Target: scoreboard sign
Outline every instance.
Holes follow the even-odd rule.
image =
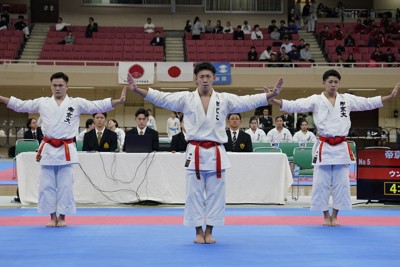
[[[396,200],[400,201],[400,150],[369,149],[361,149],[357,151],[357,199],[378,200]]]

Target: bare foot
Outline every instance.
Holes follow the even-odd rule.
[[[195,244],[204,244],[206,243],[205,238],[203,233],[198,233],[200,234],[196,234],[196,237],[194,241]]]
[[[57,225],[57,219],[52,219],[47,223],[46,227],[56,227]]]
[[[339,226],[341,225],[337,223],[337,218],[335,217],[331,217],[331,226],[335,226],[333,227],[338,226]]]
[[[66,227],[67,226],[65,220],[60,218],[57,220],[57,224],[56,227]]]
[[[205,239],[205,243],[208,244],[215,244],[216,242],[217,241],[213,238],[212,234],[210,234],[206,233],[204,239]]]
[[[332,226],[331,217],[330,216],[328,217],[324,216],[324,221],[323,226]]]

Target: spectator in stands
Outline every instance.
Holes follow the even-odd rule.
[[[117,134],[117,139],[119,147],[118,150],[122,152],[125,139],[125,136],[126,134],[124,130],[120,128],[118,122],[114,119],[109,119],[107,123],[107,125],[108,129],[109,129]]]
[[[86,28],[85,35],[86,38],[92,38],[93,34],[93,32],[98,32],[98,24],[95,22],[93,17],[89,17],[89,23]]]
[[[249,126],[250,128],[245,131],[246,133],[250,135],[252,143],[264,143],[267,141],[266,134],[263,130],[259,129],[258,120],[256,117],[251,117],[249,121]]]
[[[144,25],[144,32],[147,33],[154,33],[155,29],[155,25],[152,23],[152,19],[149,17],[148,16],[147,21]]]
[[[306,44],[304,39],[302,39],[304,38],[300,39],[300,42],[297,47],[297,48],[300,53],[301,49],[303,49],[304,48]]]
[[[316,62],[312,59],[312,55],[310,49],[309,51],[310,45],[309,43],[306,43],[305,46],[300,52],[301,61],[312,62]]]
[[[186,23],[184,30],[186,33],[191,33],[192,31],[192,27],[191,20],[187,20]]]
[[[392,51],[390,47],[389,48],[388,47],[384,56],[384,61],[388,63],[391,63],[396,62],[396,58],[394,53]],[[387,64],[388,67],[395,67],[398,65],[396,64]]]
[[[223,27],[221,21],[222,20],[217,20],[217,22],[215,28],[215,33],[223,33]]]
[[[268,33],[271,34],[275,29],[279,29],[278,28],[276,25],[276,21],[277,20],[273,19],[272,18],[271,23],[268,27]]]
[[[24,17],[23,15],[19,15],[18,18],[19,19],[15,22],[14,27],[15,30],[23,31],[25,38],[29,38],[30,33],[29,30],[27,23],[24,21]]]
[[[344,46],[347,47],[355,47],[355,39],[351,36],[353,35],[349,34],[348,35],[344,42]]]
[[[287,33],[292,34],[297,34],[298,32],[298,26],[296,25],[294,20],[290,20],[287,28]]]
[[[214,33],[214,26],[212,26],[211,21],[212,20],[208,19],[206,25],[204,27],[204,31],[206,34],[210,33]]]
[[[287,39],[292,40],[292,35],[288,32],[288,28],[286,27],[283,32],[280,32],[280,39],[283,40]]]
[[[203,24],[201,22],[200,18],[197,16],[196,16],[193,23],[192,32],[192,39],[195,40],[200,40],[200,36],[204,29]]]
[[[241,115],[238,113],[228,114],[228,119],[229,129],[225,130],[228,137],[228,141],[224,145],[226,151],[237,152],[253,152],[252,144],[252,140],[249,134],[241,130],[240,131],[241,119]]]
[[[4,9],[0,16],[0,20],[2,20],[3,16],[4,17],[7,24],[7,28],[9,26],[10,20],[10,15],[8,14],[8,10],[6,9]]]
[[[361,19],[357,19],[357,22],[353,30],[354,33],[359,34],[367,34],[368,32],[368,27],[363,24],[362,23]]]
[[[271,46],[268,46],[261,54],[259,58],[259,61],[268,61],[270,59],[270,55],[272,50]]]
[[[344,37],[344,35],[340,28],[340,25],[336,25],[334,30],[332,36],[334,40],[342,40]]]
[[[270,57],[268,67],[280,67],[280,65],[279,64],[275,64],[279,62],[278,60],[278,57],[277,53],[273,52],[272,51]]]
[[[315,0],[311,0],[310,3],[309,15],[308,24],[308,32],[314,32],[315,30],[315,26],[317,19],[317,10]]]
[[[285,48],[286,53],[289,53],[292,49],[293,43],[288,40],[290,39],[286,38],[284,43],[281,45],[281,49],[284,48]]]
[[[256,50],[255,46],[251,46],[250,51],[248,53],[248,61],[257,61],[258,57],[258,54]]]
[[[346,62],[343,60],[342,53],[337,53],[337,57],[335,62],[339,64],[336,64],[336,66],[342,66],[342,63]]]
[[[376,48],[375,46],[375,51],[372,52],[371,56],[371,60],[374,60],[376,62],[383,62],[384,60],[384,55],[382,51],[381,51],[379,46],[377,46]]]
[[[56,32],[57,31],[68,31],[68,26],[71,26],[71,24],[63,22],[63,20],[60,16],[58,19],[58,21],[55,25]]]
[[[251,34],[251,40],[263,40],[263,33],[262,33],[258,24],[257,23],[254,27],[254,28]]]
[[[297,45],[292,45],[292,49],[288,54],[289,58],[290,56],[291,61],[300,61],[301,58],[300,53],[296,46]]]
[[[160,36],[160,31],[156,31],[156,33],[155,37],[151,40],[150,44],[154,46],[164,46],[165,44],[164,38]]]
[[[233,33],[233,29],[231,25],[230,21],[226,21],[226,25],[223,30],[223,33]]]
[[[279,62],[284,63],[286,64],[281,64],[280,67],[292,67],[292,64],[288,64],[291,62],[292,62],[292,61],[288,54],[284,51],[285,49],[283,46],[282,51],[282,52],[279,58]]]
[[[240,25],[239,24],[233,34],[233,39],[236,40],[244,40],[244,32],[242,30],[242,26]]]
[[[340,18],[340,20],[343,24],[344,20],[344,13],[345,7],[344,7],[342,2],[338,2],[337,7],[335,9],[335,13],[338,18]]]
[[[379,43],[379,34],[381,33],[380,29],[376,26],[373,26],[372,31],[369,32],[369,37],[368,46],[371,47],[376,47]]]
[[[353,56],[353,53],[349,53],[347,59],[346,58],[346,63],[354,63],[356,62]],[[342,66],[347,67],[354,67],[354,64],[345,64]]]
[[[251,34],[252,30],[251,24],[250,26],[247,20],[244,20],[242,27],[242,29],[245,35],[246,34]]]
[[[363,22],[363,24],[367,27],[372,27],[374,22],[374,20],[372,16],[370,14],[370,16],[366,18]]]
[[[85,133],[89,132],[90,131],[95,128],[95,125],[93,119],[87,119],[85,123],[85,129],[80,132],[77,136],[76,139],[78,141],[83,141]]]
[[[278,30],[281,34],[281,36],[285,33],[287,32],[287,28],[286,23],[283,19],[282,21],[281,19],[280,24],[278,28]]]
[[[343,46],[339,44],[336,48],[336,50],[335,48],[336,53],[344,53],[345,51],[345,47],[343,47]]]
[[[60,42],[57,44],[72,45],[73,45],[75,41],[75,36],[73,36],[71,31],[68,31],[67,35],[63,38],[65,39]]]
[[[384,28],[385,32],[386,33],[390,31],[389,26],[390,28],[391,22],[390,18],[389,18],[387,13],[386,12],[382,14],[382,17],[380,23],[380,27],[383,28]]]
[[[288,129],[283,127],[283,120],[281,116],[279,116],[275,118],[275,128],[271,129],[267,134],[267,142],[274,143],[288,142],[292,142],[292,135]]]
[[[332,35],[329,31],[329,27],[330,26],[326,25],[324,26],[324,30],[319,33],[318,44],[319,42],[320,46],[324,47],[325,40],[333,40],[333,36]]]
[[[270,35],[272,41],[273,40],[280,40],[280,35],[281,35],[277,27],[275,27],[273,31],[272,31]]]
[[[299,29],[301,26],[301,20],[302,16],[301,7],[301,0],[296,0],[296,3],[294,9],[294,19],[295,23]]]
[[[308,30],[308,26],[310,11],[310,5],[309,0],[306,0],[304,5],[303,7],[302,14],[303,24],[303,28],[304,30]]]
[[[291,116],[288,112],[284,112],[284,113],[281,117],[283,121],[283,127],[290,129],[294,127],[294,118],[292,114]]]
[[[8,28],[8,24],[6,20],[6,17],[1,17],[0,24],[0,30],[7,30]]]

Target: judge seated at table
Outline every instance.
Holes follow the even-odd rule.
[[[181,132],[173,136],[171,142],[170,148],[171,152],[175,153],[176,152],[185,152],[187,147],[188,142],[187,142],[185,138],[186,136],[186,131],[184,125],[184,123],[183,114],[180,118],[180,122]]]
[[[110,130],[105,127],[107,113],[97,113],[93,115],[93,120],[95,125],[94,129],[86,133],[85,133],[84,137],[82,151],[113,152],[117,151],[118,141],[117,134]]]
[[[239,128],[241,124],[241,115],[238,113],[228,114],[228,123],[230,127],[226,132],[228,137],[228,142],[224,144],[226,151],[235,152],[253,152],[253,150],[251,136],[245,132],[239,129]]]
[[[125,140],[123,148],[124,151],[126,151],[126,144],[129,143],[129,139],[134,138],[136,134],[137,135],[152,135],[152,146],[151,151],[158,151],[159,149],[159,137],[158,132],[148,127],[147,128],[147,124],[149,119],[149,114],[147,110],[143,108],[140,108],[136,111],[135,116],[135,120],[138,126],[126,132]]]

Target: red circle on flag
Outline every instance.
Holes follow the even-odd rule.
[[[136,79],[141,78],[143,76],[144,72],[144,68],[141,66],[136,64],[132,66],[131,66],[128,71],[131,76]]]
[[[168,71],[169,76],[173,78],[176,78],[180,76],[181,72],[180,68],[176,66],[173,66],[169,68]]]

